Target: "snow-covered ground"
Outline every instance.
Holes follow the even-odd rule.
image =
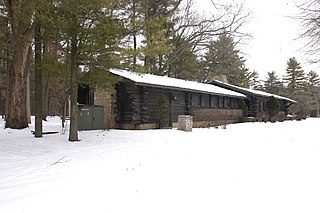
[[[226,129],[205,128],[195,129],[191,133],[174,130],[124,131],[120,130],[79,132],[80,141],[71,143],[67,140],[68,134],[45,135],[42,139],[35,139],[31,133],[33,125],[29,129],[19,130],[4,129],[4,122],[0,119],[0,213],[28,212],[33,213],[61,213],[65,212],[86,213],[155,213],[184,213],[188,212],[207,213],[233,213],[237,212],[254,213],[291,213],[295,212],[312,213],[320,212],[320,143],[319,136],[320,119],[310,118],[303,121],[288,121],[280,123],[248,123],[228,125]],[[45,131],[61,131],[59,118],[51,118],[45,124]]]

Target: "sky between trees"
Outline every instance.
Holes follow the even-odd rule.
[[[304,2],[304,0],[271,0],[267,1],[245,0],[245,9],[251,13],[251,17],[242,30],[252,35],[252,37],[243,42],[243,43],[240,47],[246,60],[247,67],[252,71],[257,71],[262,79],[266,77],[268,72],[275,71],[281,75],[285,74],[286,64],[289,58],[294,57],[301,63],[302,68],[307,71],[320,69],[318,65],[313,65],[308,62],[308,55],[303,48],[305,43],[301,39],[297,39],[301,33],[301,27],[298,20],[292,18],[299,13],[299,12],[296,6]],[[203,0],[196,3],[199,9],[199,10],[208,13],[212,10],[212,4],[211,0]],[[230,2],[239,3],[243,2],[243,0],[227,0]],[[217,1],[222,3],[226,1]]]

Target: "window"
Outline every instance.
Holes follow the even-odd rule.
[[[219,107],[219,108],[223,108],[224,106],[224,98],[222,97],[218,97]]]
[[[197,94],[193,94],[192,97],[192,106],[197,107],[201,106],[201,95]]]
[[[218,96],[211,96],[211,101],[210,99],[211,103],[210,104],[211,108],[218,108],[219,105]]]
[[[238,99],[232,98],[232,108],[234,109],[238,109],[239,107],[239,103],[240,99]]]
[[[231,108],[231,101],[230,103],[231,99],[229,97],[225,97],[224,100],[224,107],[227,108]]]
[[[201,107],[206,107],[205,98],[206,95],[200,95],[200,103]]]

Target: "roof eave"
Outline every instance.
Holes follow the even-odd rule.
[[[140,86],[146,86],[158,88],[168,89],[172,90],[172,89],[176,90],[192,92],[207,94],[216,95],[225,96],[229,97],[242,98],[247,99],[247,98],[244,94],[242,97],[242,94],[238,96],[236,95],[227,94],[212,92],[205,91],[192,89],[177,87],[161,85],[151,84],[139,82],[135,82],[133,81],[135,85]],[[128,80],[130,80],[129,78]]]

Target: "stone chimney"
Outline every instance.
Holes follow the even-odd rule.
[[[216,80],[223,82],[224,83],[228,83],[228,81],[226,75],[221,74],[217,74],[219,75],[212,76],[210,80],[213,80],[211,81]]]

